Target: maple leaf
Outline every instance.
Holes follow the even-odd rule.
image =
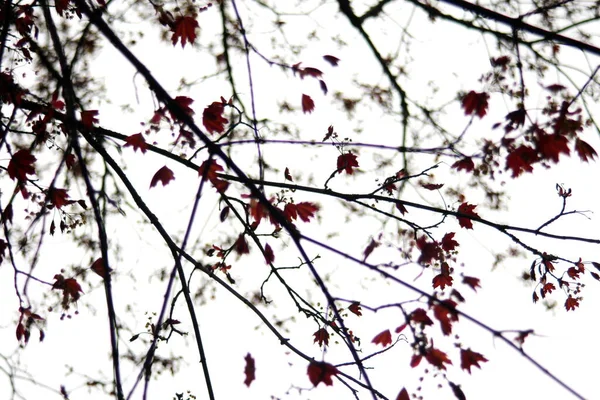
[[[484,356],[477,352],[475,352],[469,349],[461,349],[461,368],[468,371],[471,375],[471,367],[474,366],[481,369],[480,362],[486,362],[488,361]]]
[[[56,11],[61,17],[63,16],[63,12],[68,9],[69,4],[70,0],[55,0],[55,7]]]
[[[180,39],[182,48],[184,48],[188,40],[192,44],[194,44],[196,37],[196,30],[199,26],[195,18],[191,16],[180,16],[175,19],[174,27],[172,36],[171,40],[174,47]]]
[[[69,278],[65,279],[62,274],[56,274],[54,277],[55,281],[53,285],[52,284],[52,289],[57,289],[63,291],[63,296],[62,305],[64,309],[68,309],[70,303],[76,302],[80,297],[83,292],[78,282],[73,278]]]
[[[462,214],[479,218],[479,215],[473,210],[478,206],[470,204],[464,202],[458,207],[457,212]],[[473,229],[472,220],[468,218],[464,217],[457,217],[460,226],[467,229]]]
[[[223,193],[225,192],[229,185],[229,183],[221,179],[220,178],[217,173],[224,170],[224,168],[218,164],[216,160],[210,158],[202,163],[198,170],[199,176],[203,177],[211,182],[218,192]]]
[[[588,162],[598,156],[594,148],[586,142],[578,138],[577,138],[575,142],[575,149],[578,155],[583,162]]]
[[[556,290],[556,288],[554,284],[549,282],[545,284],[544,284],[541,291],[542,295],[542,297],[545,297],[546,294],[551,294],[553,290]]]
[[[319,80],[319,84],[321,89],[325,95],[328,93],[328,89],[326,84],[325,81],[321,80]]]
[[[414,322],[417,323],[427,326],[433,325],[433,322],[427,314],[427,313],[428,312],[421,308],[416,308],[418,309],[413,310],[409,316],[409,319]]]
[[[303,94],[302,93],[302,97],[301,101],[303,113],[311,113],[313,112],[315,108],[315,104],[313,100],[310,96]]]
[[[437,275],[432,279],[433,287],[434,288],[440,287],[441,290],[444,290],[446,286],[452,286],[453,282],[453,278],[452,276],[441,273]]]
[[[435,304],[433,308],[434,317],[440,322],[441,329],[443,334],[447,336],[452,333],[452,323],[458,321],[458,315],[456,309],[457,303],[452,300],[444,300],[440,302]]]
[[[405,214],[408,212],[404,205],[398,201],[395,204],[395,206],[403,216]]]
[[[444,184],[421,183],[421,186],[426,189],[429,190],[434,191],[432,190],[437,190],[444,186]]]
[[[511,169],[512,171],[512,177],[515,178],[519,176],[523,172],[532,172],[533,170],[532,164],[539,160],[537,153],[534,149],[526,145],[522,145],[510,152],[506,158],[506,170]]]
[[[224,104],[220,102],[214,102],[204,109],[203,114],[203,124],[209,133],[221,133],[225,131],[225,125],[229,120],[223,117],[224,108]]]
[[[416,241],[417,247],[421,250],[421,254],[417,261],[420,264],[431,264],[432,260],[440,257],[440,249],[438,243],[434,242],[428,242],[426,236],[422,236]]]
[[[430,347],[426,352],[425,357],[428,362],[432,365],[442,370],[446,370],[444,363],[452,364],[452,361],[448,358],[447,354],[438,349],[434,348],[435,347]]]
[[[457,399],[458,400],[466,400],[466,397],[460,386],[456,384],[451,381],[448,381],[448,383],[451,388],[453,392],[453,393]]]
[[[316,387],[319,383],[323,382],[325,385],[329,386],[333,385],[332,376],[337,374],[339,372],[336,367],[328,363],[324,362],[311,361],[307,369],[307,374],[312,384]]]
[[[397,400],[410,400],[409,395],[406,389],[407,388],[403,388],[399,393],[396,399]]]
[[[194,100],[193,99],[186,96],[178,96],[173,99],[173,100],[184,113],[190,116],[194,115],[194,111],[193,110],[190,106],[192,104]],[[170,113],[173,120],[178,120],[178,119],[171,111]]]
[[[467,276],[463,276],[463,283],[469,285],[475,292],[477,287],[481,287],[480,283],[480,279],[478,278]]]
[[[66,190],[62,189],[50,188],[48,191],[48,198],[51,204],[53,204],[57,208],[61,208],[66,205],[72,204],[75,201],[68,200],[69,196]]]
[[[293,179],[290,173],[289,168],[286,167],[284,173],[284,177],[285,179],[293,182]]]
[[[299,218],[304,222],[309,222],[310,218],[314,218],[316,211],[320,210],[317,205],[310,202],[302,202],[295,204],[296,211]]]
[[[335,67],[336,65],[337,67],[340,60],[336,57],[331,55],[325,55],[324,54],[323,59],[331,65]]]
[[[138,150],[139,150],[143,153],[147,152],[148,146],[142,134],[138,133],[139,134],[135,134],[128,136],[125,140],[125,145],[122,147],[129,147],[129,146],[133,147],[134,152]]]
[[[8,165],[7,170],[10,178],[14,180],[15,178],[21,182],[26,180],[28,174],[30,175],[35,174],[35,169],[33,165],[36,160],[35,156],[32,155],[29,150],[23,149],[14,153]]]
[[[411,358],[410,364],[411,368],[416,368],[420,363],[422,359],[422,356],[419,354],[414,354]]]
[[[455,234],[454,232],[450,232],[445,234],[441,241],[441,246],[444,251],[449,252],[455,250],[455,248],[459,246],[459,243],[453,239]]]
[[[463,170],[467,172],[469,172],[473,171],[475,167],[471,157],[466,157],[456,162],[450,167],[457,169],[458,171]]]
[[[173,172],[166,166],[164,166],[157,171],[153,177],[150,184],[150,188],[156,186],[159,181],[162,183],[163,187],[165,186],[171,181],[175,179]]]
[[[565,302],[565,307],[567,311],[574,310],[575,310],[575,308],[579,307],[579,302],[580,298],[575,298],[570,295],[569,296]]]
[[[358,302],[353,302],[348,308],[352,313],[358,316],[362,316],[360,303]]]
[[[325,136],[322,140],[323,142],[329,139],[330,138],[335,134],[334,129],[332,125],[331,124],[328,128],[327,132]]]
[[[380,344],[383,346],[381,347],[386,347],[392,343],[391,333],[389,329],[380,333],[373,338],[372,343],[376,344]]]
[[[312,77],[319,78],[321,77],[323,73],[319,69],[311,67],[307,67],[300,70],[299,69],[299,74],[302,80],[305,76],[310,76]]]
[[[70,169],[75,165],[76,159],[75,155],[73,154],[68,154],[65,158],[65,162],[67,166],[68,169]]]
[[[268,264],[270,264],[274,262],[275,257],[272,249],[270,245],[268,244],[266,244],[264,250],[264,254],[265,262]]]
[[[479,118],[483,118],[487,112],[489,95],[486,93],[476,93],[475,91],[471,91],[463,97],[462,102],[462,106],[466,115],[471,115],[476,114]]]
[[[103,278],[105,278],[106,274],[106,267],[102,257],[100,257],[91,264],[90,269],[98,275]],[[112,273],[112,269],[108,268],[108,273]]]
[[[359,167],[357,160],[357,156],[349,152],[341,155],[337,158],[337,172],[340,173],[344,170],[347,174],[351,175],[354,173],[353,168]]]
[[[363,262],[365,262],[368,257],[372,252],[374,249],[380,245],[381,244],[373,239],[371,239],[371,241],[364,251],[363,254],[364,255]]]
[[[243,233],[241,234],[240,234],[234,245],[234,247],[237,253],[241,255],[242,254],[247,254],[251,251],[249,251],[249,247],[247,241],[246,241]]]
[[[244,372],[245,378],[244,383],[248,388],[255,379],[255,373],[256,369],[255,365],[255,361],[249,352],[247,354],[244,359],[245,361],[245,365]]]
[[[400,333],[409,325],[405,323],[399,326],[395,329],[395,333]]]
[[[565,136],[557,134],[539,134],[537,137],[537,147],[543,159],[549,159],[557,163],[559,160],[560,152],[569,155],[570,154],[570,150],[568,146],[568,140]]]
[[[313,344],[318,342],[319,346],[323,346],[323,342],[327,347],[328,345],[330,335],[329,334],[325,328],[321,328],[313,334],[314,336],[314,340]]]
[[[82,123],[86,128],[90,129],[94,126],[93,125],[99,122],[97,118],[95,117],[99,114],[98,110],[87,110],[81,112],[81,119]]]

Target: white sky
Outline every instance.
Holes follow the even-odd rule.
[[[599,294],[590,278],[578,311],[565,313],[561,292],[552,296],[560,304],[553,313],[531,303],[531,290],[518,281],[521,273],[531,264],[532,256],[509,260],[492,272],[492,251],[501,251],[510,243],[499,234],[476,223],[473,231],[461,230],[453,220],[436,232],[456,231],[466,275],[481,277],[482,288],[477,294],[461,289],[468,301],[462,310],[499,330],[534,329],[540,336],[527,339],[525,351],[587,398],[598,396],[592,373],[600,348],[593,345],[600,332],[596,319]],[[257,329],[260,321],[221,289],[214,298],[197,309],[215,392],[218,399],[300,398],[290,385],[309,389],[305,361],[289,354],[270,333]],[[56,389],[63,382],[74,399],[103,399],[80,386],[82,376],[111,375],[105,302],[98,278],[94,287],[84,287],[84,298],[96,308],[96,313],[82,307],[78,316],[60,322],[58,312],[47,313],[47,335],[43,344],[34,339],[17,356],[36,379]],[[594,183],[598,165],[563,159],[560,166],[546,171],[537,166],[535,173],[505,184],[512,199],[507,212],[497,214],[481,209],[481,217],[527,227],[535,227],[555,215],[561,204],[555,190],[556,182],[574,190],[568,209],[589,210],[589,220],[579,215],[565,217],[549,228],[551,232],[599,238],[597,226],[598,204]],[[407,92],[427,94],[426,83],[433,80],[443,101],[451,101],[458,90],[482,90],[476,79],[489,69],[489,54],[481,37],[443,23],[430,24],[417,12],[410,27],[417,41],[410,50],[413,61],[408,69],[413,79],[406,81]],[[542,398],[547,399],[569,399],[569,394],[540,373],[515,352],[465,320],[454,327],[462,342],[491,360],[480,370],[472,367],[472,377],[455,365],[447,374],[452,380],[461,384],[468,399]],[[108,227],[110,240],[123,248],[122,259],[115,262],[115,301],[119,309],[130,306],[133,312],[121,316],[142,332],[146,321],[144,313],[158,311],[164,288],[149,272],[172,267],[167,250],[158,244],[160,238],[141,225],[132,211]],[[333,124],[338,132],[357,141],[397,145],[400,139],[392,117],[381,116],[377,110],[363,116],[363,135],[353,134],[354,122],[343,117],[315,85],[294,79],[252,57],[259,115],[271,116],[277,100],[286,97],[291,104],[299,105],[300,93],[311,94],[317,104],[315,113],[297,118],[303,140],[321,140],[327,126]],[[101,125],[129,135],[140,131],[139,122],[152,116],[152,99],[140,77],[108,46],[94,62],[93,71],[104,76],[113,104],[99,104]],[[166,162],[151,154],[142,155],[123,149],[128,175],[170,233],[184,231],[198,179],[195,173],[167,162],[177,179],[165,188],[147,189],[151,176]],[[378,69],[370,69],[360,54],[365,51],[363,42],[349,34],[345,22],[317,26],[324,43],[312,45],[297,60],[323,70],[330,92],[347,91],[350,78],[375,70],[373,81],[385,82]],[[360,257],[371,236],[377,235],[380,226],[373,218],[346,220],[341,208],[332,211],[326,198],[305,194],[294,194],[296,201],[315,201],[322,205],[321,224],[300,224],[301,231]],[[134,50],[166,88],[173,90],[182,74],[192,79],[213,69],[198,49],[155,45],[156,35],[150,30]],[[358,271],[355,265],[307,245],[310,254],[323,256],[316,264],[318,271],[331,275],[334,292],[382,303],[412,298],[403,289],[375,280],[358,281],[351,271]],[[297,149],[289,146],[267,145],[262,148],[269,163],[282,171],[286,167],[302,182],[310,176],[321,186],[332,171],[337,153],[332,147]],[[168,355],[170,351],[185,356],[187,364],[174,377],[164,376],[152,383],[150,399],[170,399],[175,393],[190,390],[200,399],[207,398],[192,338],[174,338],[168,346],[160,345],[159,354]],[[370,375],[377,389],[393,399],[404,385],[412,393],[424,368],[411,369],[408,365],[413,349],[401,341],[392,350],[370,361]],[[13,322],[18,304],[14,295],[12,270],[7,263],[0,270],[0,290],[4,306],[0,308],[0,354],[10,354],[17,348]],[[56,235],[36,272],[47,281],[61,268],[80,263],[85,265],[91,256],[74,250],[67,236]],[[381,331],[402,324],[400,312],[391,310],[348,319],[367,354],[380,349],[369,341]],[[233,272],[242,293],[263,281],[267,270],[256,248],[251,255],[234,266]],[[532,244],[572,259],[597,260],[597,247],[577,243],[553,242],[522,236]],[[373,185],[374,167],[370,153],[361,149],[359,160],[364,175],[355,178],[340,176],[330,183],[334,189],[357,192]],[[201,241],[220,229],[211,188],[202,199],[195,234]],[[193,98],[198,122],[204,107],[221,96],[230,97],[230,88],[221,82],[206,82],[186,94]],[[299,321],[288,334],[299,348],[319,359],[320,351],[312,342],[312,334],[318,328],[290,310],[289,316]],[[431,369],[422,385],[427,399],[449,399],[453,397],[443,380],[434,378]],[[507,114],[499,97],[491,99],[491,116],[473,125],[471,131],[487,135],[491,125]],[[321,386],[301,398],[315,399],[351,398],[350,392],[335,380],[333,388]],[[200,15],[201,40],[219,31],[216,9]],[[250,351],[257,364],[256,381],[247,389],[243,384],[244,356]],[[446,116],[449,125],[458,132],[467,123],[457,101]],[[339,51],[325,38],[338,29],[351,46]],[[331,345],[324,360],[334,363],[348,358],[339,345]],[[290,243],[287,254],[277,246],[276,263],[294,263],[297,257]],[[248,166],[254,156],[254,147],[250,145],[236,153],[236,161]],[[288,18],[299,36],[311,27],[306,17]],[[458,175],[443,163],[435,172],[437,183]],[[328,68],[320,56],[331,53],[342,60],[337,69]],[[458,364],[457,350],[451,348],[453,342],[436,339],[436,346],[451,353]],[[125,370],[123,374],[126,393],[138,371]],[[48,392],[22,384],[24,395],[39,396]],[[429,289],[432,276],[428,270],[415,285]],[[600,150],[598,136],[589,130],[583,138]],[[9,386],[0,374],[0,399],[8,395]],[[192,329],[182,307],[177,315],[188,332]],[[118,109],[121,104],[129,104],[137,111],[129,116]],[[428,191],[426,200],[439,204],[439,194]],[[251,38],[270,54],[263,36]],[[196,288],[207,280],[198,274],[192,280]],[[285,315],[287,300],[277,305],[278,315]],[[466,193],[469,202],[479,203],[478,193]],[[385,249],[377,249],[369,261],[376,262]],[[276,299],[278,288],[269,284],[268,294]],[[250,93],[240,78],[240,92],[247,97]],[[410,283],[420,270],[416,268],[405,277]],[[140,340],[130,344],[138,352],[144,348]],[[65,364],[75,365],[75,373],[67,375]],[[338,231],[341,237],[326,239],[326,233]],[[325,7],[314,17],[318,19],[332,10]],[[260,132],[269,139],[273,128],[267,127]],[[138,280],[133,284],[126,275],[131,272]],[[295,283],[307,276],[292,274]],[[375,37],[378,26],[368,26]],[[32,285],[31,291],[48,289]],[[407,198],[419,199],[409,190]],[[133,93],[135,81],[139,103]],[[134,398],[142,398],[139,388]],[[133,26],[144,29],[142,22]]]

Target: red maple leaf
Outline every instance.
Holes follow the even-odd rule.
[[[97,118],[95,117],[100,113],[96,110],[88,110],[86,111],[82,111],[81,114],[81,119],[82,123],[86,128],[90,129],[92,128],[94,124],[99,122]]]
[[[364,256],[363,261],[364,262],[373,251],[374,249],[380,245],[381,244],[373,239],[371,239],[371,241],[367,247],[365,249],[363,253]]]
[[[405,323],[399,326],[395,329],[395,333],[400,333],[409,325]]]
[[[186,96],[178,96],[173,99],[173,100],[186,115],[192,116],[194,113],[193,109],[189,106],[193,103],[193,99]],[[178,119],[171,111],[170,113],[173,120],[178,120]]]
[[[316,387],[319,383],[323,382],[325,385],[329,386],[333,385],[332,376],[337,374],[339,372],[336,367],[328,363],[324,362],[311,361],[307,369],[307,374],[312,384]]]
[[[452,364],[451,360],[448,358],[447,354],[438,349],[434,348],[435,347],[430,347],[426,352],[425,357],[428,362],[432,365],[440,369],[445,370],[446,368],[445,364]]]
[[[340,60],[337,57],[329,55],[325,55],[324,54],[323,59],[331,65],[335,67],[336,65],[337,67]]]
[[[314,340],[313,344],[318,342],[319,346],[323,345],[324,342],[325,346],[328,346],[329,338],[329,334],[325,328],[321,328],[313,334],[314,336]]]
[[[49,202],[59,209],[66,205],[72,204],[75,201],[68,200],[69,196],[66,190],[62,189],[50,188],[48,192],[48,196]]]
[[[284,173],[284,177],[285,179],[293,182],[293,179],[290,173],[289,168],[286,167]]]
[[[309,222],[310,218],[314,218],[316,211],[320,210],[317,205],[310,202],[301,202],[296,204],[295,204],[298,217],[304,222]]]
[[[458,321],[458,315],[456,309],[457,303],[452,300],[443,300],[443,301],[436,303],[433,308],[434,317],[440,322],[441,329],[443,334],[447,336],[452,333],[452,323]]]
[[[452,165],[452,169],[453,168],[459,170],[457,171],[464,170],[467,172],[469,172],[473,171],[475,167],[471,157],[466,157],[456,162]]]
[[[192,44],[194,44],[196,37],[196,30],[198,27],[198,23],[194,17],[188,16],[181,16],[176,18],[174,25],[173,34],[171,39],[174,47],[180,39],[182,48],[184,47],[188,41]]]
[[[417,323],[427,326],[433,325],[433,322],[427,314],[427,313],[428,312],[421,308],[416,308],[418,309],[413,310],[409,316],[409,319],[414,322]]]
[[[489,361],[481,354],[473,351],[469,349],[461,349],[461,368],[468,371],[471,375],[471,367],[474,366],[481,369],[480,362],[485,362]]]
[[[321,77],[323,73],[319,69],[311,67],[307,67],[300,70],[299,69],[299,74],[302,80],[305,76],[310,76],[312,77],[319,78]]]
[[[434,288],[440,287],[441,290],[444,290],[446,286],[452,286],[453,282],[453,280],[452,276],[441,273],[437,275],[432,279],[433,287]]]
[[[455,248],[459,246],[458,242],[454,240],[454,236],[455,234],[454,232],[450,232],[445,234],[441,241],[441,246],[444,251],[449,252],[455,250]]]
[[[565,136],[557,134],[546,134],[540,133],[537,137],[537,147],[541,155],[541,159],[549,159],[557,163],[559,160],[560,152],[569,155],[570,154],[570,150],[568,146],[568,140]]]
[[[352,313],[358,316],[362,316],[360,303],[358,302],[353,302],[348,308]]]
[[[55,7],[56,11],[61,17],[63,16],[63,12],[68,9],[69,4],[70,0],[56,0],[55,3]]]
[[[392,343],[391,333],[389,329],[380,333],[373,338],[372,343],[376,344],[380,344],[383,346],[381,347],[386,347]]]
[[[209,133],[221,133],[225,131],[225,125],[229,120],[223,117],[224,108],[224,104],[220,102],[214,102],[204,109],[203,114],[203,124]]]
[[[224,168],[218,164],[213,158],[207,160],[202,163],[198,170],[199,175],[205,179],[209,180],[217,190],[218,192],[223,193],[225,192],[229,185],[229,183],[219,177],[217,173],[224,170]]]
[[[357,160],[357,156],[349,152],[341,155],[337,158],[337,172],[340,173],[344,171],[348,174],[352,175],[354,171],[353,172],[353,168],[359,167]]]
[[[36,160],[35,156],[32,155],[29,150],[23,149],[14,153],[8,165],[7,170],[10,178],[14,180],[15,178],[19,181],[24,181],[27,179],[26,175],[29,174],[30,175],[35,174],[35,169],[33,165]]]
[[[248,244],[243,233],[241,234],[240,234],[234,245],[235,251],[239,254],[247,254],[250,252]]]
[[[315,104],[313,100],[310,96],[303,94],[302,93],[302,97],[301,101],[303,113],[311,113],[313,112],[315,108]]]
[[[164,166],[157,171],[153,177],[150,184],[150,188],[156,186],[159,181],[162,183],[163,187],[167,185],[170,181],[175,179],[172,170],[171,170],[166,166]]]
[[[403,388],[399,393],[396,399],[397,400],[410,400],[409,395],[406,389],[407,388]]]
[[[422,356],[419,354],[414,354],[411,358],[410,366],[413,368],[417,367],[420,363],[422,359]]]
[[[105,278],[106,274],[106,267],[102,257],[96,260],[91,264],[90,269],[98,275],[103,278]],[[112,269],[109,268],[108,273],[112,272]]]
[[[62,304],[63,308],[68,309],[70,303],[74,303],[80,298],[80,294],[83,293],[81,287],[77,281],[73,278],[69,278],[65,279],[62,274],[58,274],[54,276],[55,281],[51,289],[57,289],[63,291],[63,297]]]
[[[124,147],[129,147],[129,146],[133,147],[134,152],[138,150],[139,150],[143,153],[147,152],[148,146],[142,134],[138,133],[139,134],[134,134],[129,136],[125,139],[125,143]]]
[[[398,201],[395,204],[396,207],[402,215],[406,214],[408,212],[404,205]]]
[[[477,287],[481,287],[480,283],[480,279],[478,278],[467,276],[463,276],[463,283],[469,285],[475,292]]]
[[[245,365],[244,372],[245,378],[244,383],[248,388],[255,379],[255,373],[256,369],[255,365],[255,361],[249,352],[245,357]]]
[[[565,302],[565,307],[567,311],[574,310],[575,310],[575,308],[579,307],[579,302],[580,298],[575,298],[570,295],[569,296]]]
[[[472,115],[474,114],[481,118],[485,116],[487,112],[489,95],[485,92],[481,93],[476,93],[475,91],[471,91],[463,97],[462,102],[462,106],[466,115]]]
[[[575,149],[577,153],[581,160],[585,162],[589,162],[589,160],[593,160],[597,156],[597,152],[595,151],[593,147],[586,142],[578,138],[577,138],[575,142]]]
[[[266,244],[264,250],[264,254],[265,262],[268,264],[270,264],[274,262],[275,258],[273,251],[270,245],[268,244]]]
[[[326,84],[325,81],[321,80],[319,80],[319,84],[321,89],[325,95],[328,93],[328,89]]]
[[[432,261],[440,257],[440,249],[438,243],[434,242],[428,242],[426,236],[422,236],[416,241],[417,247],[421,250],[421,254],[417,261],[420,264],[431,264]]]
[[[473,210],[478,206],[470,204],[466,202],[464,202],[458,207],[457,212],[468,216],[479,217],[479,215]],[[472,219],[465,217],[457,217],[460,226],[467,229],[473,229]]]
[[[513,178],[517,177],[523,172],[532,172],[533,170],[532,164],[539,160],[537,153],[534,149],[526,145],[522,145],[510,152],[506,158],[506,170],[511,169]]]
[[[420,185],[424,188],[431,191],[440,189],[440,188],[444,186],[444,184],[423,183],[422,183]]]

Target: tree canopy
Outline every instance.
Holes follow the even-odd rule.
[[[55,398],[176,399],[245,397],[254,398],[466,399],[478,376],[499,356],[493,346],[512,350],[565,396],[584,398],[586,393],[545,366],[527,346],[543,340],[535,321],[519,319],[533,300],[537,313],[567,320],[583,310],[600,277],[593,194],[599,131],[595,109],[599,99],[598,1],[314,0],[287,2],[266,0],[168,1],[4,0],[1,5],[0,52],[1,137],[0,142],[0,280],[3,304],[0,378],[10,399]],[[495,304],[487,306],[492,292],[501,294]],[[391,377],[390,370],[408,371]]]

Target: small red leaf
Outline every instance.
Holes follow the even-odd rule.
[[[380,245],[381,244],[373,239],[371,239],[371,241],[367,247],[365,249],[363,253],[364,257],[363,258],[363,262],[365,262],[368,257],[373,251],[374,249]]]
[[[474,114],[481,118],[485,116],[487,112],[489,95],[486,93],[477,93],[471,90],[468,94],[463,97],[462,102],[462,106],[466,115],[472,115]]]
[[[273,251],[270,245],[268,244],[266,244],[264,250],[264,255],[266,263],[269,264],[273,263],[275,258],[274,255]]]
[[[587,162],[594,159],[597,155],[597,154],[593,147],[586,142],[578,138],[577,138],[575,142],[575,149],[578,155],[582,161]]]
[[[567,311],[574,310],[575,310],[575,308],[579,307],[579,302],[580,298],[575,298],[570,295],[565,302],[565,307]]]
[[[331,65],[335,67],[336,65],[337,67],[340,60],[336,57],[331,55],[325,55],[324,54],[323,59]]]
[[[468,276],[464,276],[463,279],[463,283],[468,285],[469,286],[475,291],[476,291],[476,288],[481,287],[480,283],[480,279],[473,277]]]
[[[362,316],[360,303],[358,302],[353,302],[348,308],[352,313],[358,316]]]
[[[220,102],[214,102],[204,109],[203,114],[203,124],[209,133],[221,133],[225,131],[225,125],[229,120],[223,117],[224,108],[224,104]]]
[[[444,186],[444,184],[434,184],[428,183],[430,184],[422,183],[421,182],[421,186],[426,189],[431,190],[437,190]]]
[[[409,395],[406,389],[407,388],[403,388],[398,395],[396,399],[397,400],[410,400]]]
[[[302,99],[301,101],[303,113],[310,113],[314,112],[315,104],[311,97],[307,95],[303,94],[302,95]]]
[[[90,269],[98,275],[103,278],[105,278],[106,274],[106,267],[103,261],[103,258],[98,258],[98,259],[94,261],[90,267]],[[112,272],[112,269],[108,269],[108,273]]]
[[[411,368],[413,368],[417,367],[420,363],[422,359],[422,356],[418,354],[416,354],[412,356],[410,364]]]
[[[473,171],[475,167],[471,157],[466,157],[456,162],[452,165],[452,169],[453,168],[459,170],[457,171],[464,170],[467,172],[469,172]]]
[[[359,167],[357,160],[357,156],[349,152],[341,155],[337,158],[337,172],[341,174],[344,170],[347,174],[352,175],[354,171],[353,168]]]
[[[473,210],[478,206],[470,204],[466,202],[464,202],[458,207],[457,212],[468,216],[479,217],[479,215]],[[457,217],[460,226],[467,229],[473,229],[472,219],[465,217]]]
[[[372,343],[376,344],[380,344],[383,346],[381,347],[386,347],[392,343],[391,333],[389,329],[380,333],[373,338]]]
[[[124,147],[129,147],[129,146],[133,147],[134,152],[138,150],[140,150],[144,154],[147,150],[148,146],[142,134],[138,133],[139,134],[134,134],[129,136],[125,139],[125,143]]]
[[[304,222],[309,222],[310,218],[314,218],[316,211],[320,210],[316,204],[308,202],[302,202],[295,204],[296,211],[299,218]]]
[[[308,377],[312,384],[316,387],[319,383],[323,382],[325,385],[330,386],[333,384],[332,377],[339,372],[336,367],[328,363],[324,362],[311,361],[308,367],[307,372]]]
[[[313,334],[314,338],[314,342],[312,343],[317,343],[318,341],[319,346],[323,346],[323,342],[327,347],[328,345],[330,335],[329,334],[325,328],[321,328]]]
[[[432,365],[437,367],[442,370],[446,370],[446,366],[443,364],[452,364],[451,360],[448,358],[447,354],[435,348],[431,347],[427,351],[425,355],[426,360]]]
[[[396,208],[397,208],[402,215],[406,214],[408,212],[404,205],[398,201],[398,202],[395,203]]]
[[[194,17],[188,16],[179,16],[175,21],[171,40],[174,47],[180,39],[182,48],[184,48],[188,41],[192,44],[194,44],[196,37],[196,30],[198,27],[198,23]]]
[[[286,180],[293,181],[293,179],[290,173],[289,168],[286,167],[284,173],[284,177]]]
[[[471,367],[474,366],[481,369],[480,362],[487,362],[488,360],[482,355],[469,349],[465,350],[466,349],[461,349],[461,368],[468,371],[471,375]]]
[[[245,357],[245,365],[244,372],[245,378],[244,383],[248,388],[255,379],[255,373],[256,369],[255,365],[255,361],[249,352]]]
[[[156,186],[159,181],[162,183],[163,187],[167,185],[169,182],[175,179],[174,176],[173,172],[166,166],[164,166],[157,171],[153,177],[150,184],[150,188]]]
[[[326,84],[323,80],[319,80],[320,87],[324,94],[326,95],[328,93],[328,89]]]
[[[10,178],[14,180],[15,178],[19,181],[24,181],[27,179],[27,175],[31,175],[35,174],[35,169],[33,165],[36,160],[35,156],[32,155],[29,150],[23,149],[14,153],[8,165],[7,170]]]
[[[81,119],[82,123],[86,128],[90,129],[92,128],[94,124],[98,123],[98,119],[95,117],[100,113],[96,110],[88,110],[86,111],[82,111],[81,114]]]
[[[449,232],[451,233],[446,233],[442,239],[441,244],[442,247],[444,251],[449,252],[455,250],[455,248],[459,246],[459,243],[457,242],[453,239],[455,234],[454,232]]]
[[[247,254],[250,252],[249,247],[247,241],[246,241],[243,233],[241,234],[240,234],[234,245],[235,247],[236,252],[241,255],[243,254]]]
[[[319,69],[311,67],[307,67],[300,70],[300,76],[302,79],[306,76],[315,77],[315,78],[319,78],[321,77],[323,73]]]
[[[66,205],[72,204],[75,201],[69,200],[69,195],[65,189],[52,188],[48,190],[48,196],[49,202],[57,208],[61,208]]]

